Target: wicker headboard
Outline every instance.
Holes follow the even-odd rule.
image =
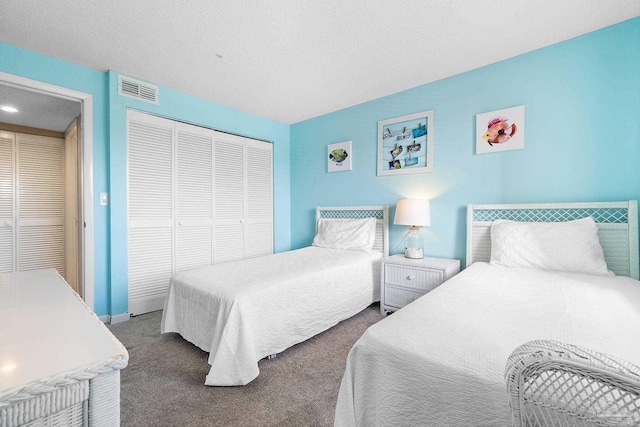
[[[356,206],[352,207],[316,207],[316,225],[319,218],[334,218],[357,219],[373,217],[377,219],[376,237],[374,243],[374,250],[382,252],[384,256],[389,256],[388,233],[388,206]]]
[[[639,269],[638,222],[637,201],[628,201],[624,202],[575,203],[484,205],[467,205],[467,234],[466,265],[481,261],[488,262],[490,259],[491,249],[490,226],[495,219],[506,219],[527,222],[559,222],[575,220],[589,216],[593,217],[599,228],[598,234],[609,270],[618,275],[627,276],[638,279],[640,275]]]

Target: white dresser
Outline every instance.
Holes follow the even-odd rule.
[[[413,259],[407,258],[403,255],[393,255],[382,259],[381,278],[381,298],[380,309],[383,314],[397,310],[430,291],[460,272],[460,261],[455,259],[435,258],[427,257],[420,259]]]
[[[128,364],[128,352],[54,269],[23,272],[0,274],[0,427],[43,425],[70,426],[80,425],[97,426],[120,426],[120,372]]]

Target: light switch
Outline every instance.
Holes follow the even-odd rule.
[[[109,203],[108,198],[108,193],[106,192],[101,192],[100,195],[100,205],[103,206],[108,206]]]

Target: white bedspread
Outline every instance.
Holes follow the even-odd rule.
[[[379,282],[381,253],[307,247],[302,249],[251,259],[219,264],[179,273],[172,278],[163,314],[161,333],[176,332],[209,354],[210,371],[204,384],[224,386],[247,384],[259,375],[258,361],[268,355],[278,353],[317,334],[354,315],[379,299]]]
[[[485,263],[476,263],[443,285],[368,329],[350,351],[337,402],[335,426],[511,426],[509,403],[504,377],[507,358],[517,346],[533,339],[553,339],[594,349],[640,365],[640,282],[624,277],[604,277],[492,266]]]

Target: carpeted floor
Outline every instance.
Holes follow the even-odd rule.
[[[141,315],[109,328],[128,350],[130,358],[128,367],[121,372],[121,419],[124,426],[332,426],[336,400],[348,353],[354,343],[369,326],[382,319],[378,304],[374,304],[355,316],[316,336],[281,353],[275,359],[259,361],[260,375],[246,386],[228,387],[210,387],[203,384],[209,369],[207,354],[175,334],[160,335],[161,311]]]

